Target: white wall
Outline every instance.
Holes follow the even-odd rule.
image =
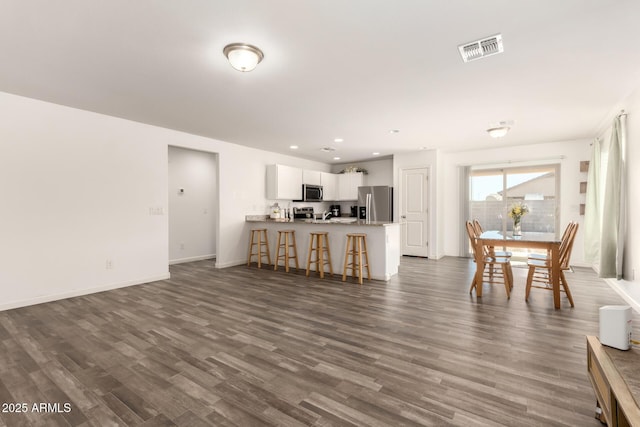
[[[627,241],[625,249],[625,270],[624,275],[627,280],[640,280],[640,224],[638,220],[638,212],[640,212],[640,93],[640,89],[639,89],[626,100],[627,122],[627,145],[626,156],[628,192],[628,207],[627,212],[628,222],[627,231]]]
[[[169,260],[171,264],[211,258],[215,257],[216,247],[215,247],[218,205],[217,198],[217,156],[211,153],[174,147],[169,147],[168,156],[168,173],[169,187],[168,200],[169,206],[168,213],[169,235]]]
[[[167,215],[150,215],[150,209],[166,213],[167,205],[167,133],[157,128],[6,94],[0,93],[0,175],[2,207],[0,213],[1,240],[0,251],[0,310],[85,293],[168,277],[167,258]],[[106,269],[109,259],[113,268]]]
[[[590,158],[590,146],[591,140],[543,143],[523,146],[504,147],[488,150],[482,150],[452,153],[444,153],[442,157],[442,180],[444,184],[442,202],[444,223],[438,228],[446,237],[444,241],[444,254],[452,256],[459,256],[460,233],[464,233],[463,226],[467,218],[460,218],[459,167],[465,165],[504,164],[516,165],[537,163],[560,164],[560,177],[561,181],[560,196],[560,222],[561,230],[570,221],[576,221],[582,225],[584,217],[579,214],[579,205],[584,202],[584,195],[579,194],[579,183],[585,180],[587,176],[579,171],[579,162]],[[583,233],[579,228],[572,254],[572,265],[589,265],[584,263]]]
[[[266,164],[282,163],[311,169],[329,171],[329,165],[236,145],[215,140],[8,94],[0,93],[0,201],[0,296],[0,310],[164,278],[168,277],[168,145],[218,153],[219,201],[216,266],[222,267],[245,262],[248,228],[244,220],[246,214],[265,213],[270,203],[265,198]],[[113,267],[106,269],[108,259]]]

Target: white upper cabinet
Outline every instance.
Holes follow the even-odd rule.
[[[344,201],[350,201],[358,199],[358,187],[363,186],[363,173],[359,172],[357,173],[350,173],[338,174],[338,198],[335,200]]]
[[[305,170],[307,169],[303,170],[303,175],[302,182],[303,184],[316,185],[322,185],[321,182],[321,171]]]
[[[321,172],[320,175],[320,182],[323,188],[323,201],[333,201],[338,200],[338,175],[333,173]]]
[[[323,186],[323,201],[352,201],[357,200],[358,194],[357,188],[363,185],[363,173],[350,173],[338,174],[308,170],[304,170],[300,168],[276,164],[267,166],[267,199],[274,200],[302,200],[302,184],[317,185]]]
[[[302,194],[303,172],[301,168],[276,164],[267,166],[267,175],[266,179],[267,193],[267,199],[276,200],[302,200]]]

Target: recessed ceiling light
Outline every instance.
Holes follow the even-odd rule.
[[[376,156],[381,154],[378,152],[374,152],[373,151],[372,155]]]
[[[400,132],[398,129],[392,129],[388,131],[390,132],[388,133],[392,134],[396,134]]]
[[[300,147],[296,145],[292,145],[290,146],[289,147],[289,148],[294,150],[299,148]]]
[[[342,138],[336,138],[335,137],[334,142],[339,143],[344,141],[344,139]]]
[[[339,156],[335,156],[334,158],[333,156],[333,160],[340,160],[340,157]]]
[[[321,151],[326,152],[332,152],[336,150],[335,148],[331,147],[325,147],[321,148]]]

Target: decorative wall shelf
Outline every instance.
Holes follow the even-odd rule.
[[[579,193],[585,195],[585,196],[582,196],[583,202],[579,206],[579,215],[585,215],[586,206],[585,203],[587,188],[587,181],[580,182]],[[579,165],[579,169],[581,173],[588,173],[589,169],[589,161],[580,161]]]

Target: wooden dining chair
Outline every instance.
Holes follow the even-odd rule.
[[[561,238],[561,242],[560,251],[562,251],[562,248],[567,244],[570,233],[572,229],[576,223],[571,220],[565,229]],[[528,259],[543,260],[550,260],[551,256],[549,249],[545,254],[537,253],[532,253],[528,255]]]
[[[525,300],[528,300],[531,288],[534,287],[543,289],[552,290],[552,263],[550,257],[537,259],[529,257],[527,264],[529,268],[527,278]],[[560,278],[561,291],[564,291],[570,303],[571,307],[574,307],[574,303],[564,271],[570,270],[570,259],[573,245],[578,229],[578,223],[571,222],[565,231],[566,235],[565,239],[561,242],[559,258],[560,266]]]
[[[489,256],[504,257],[510,258],[512,255],[512,253],[507,251],[496,251],[494,246],[483,246],[483,250],[485,251],[485,254]],[[480,223],[477,219],[473,219],[472,223],[476,236],[478,237],[483,233],[483,228]]]
[[[492,284],[496,283],[500,283],[504,284],[508,300],[510,297],[510,293],[513,286],[513,275],[509,258],[485,254],[483,250],[479,255],[477,248],[477,237],[473,222],[467,220],[466,225],[467,233],[470,241],[474,257],[474,262],[479,259],[482,259],[485,265],[482,283],[477,283],[475,275],[470,288],[470,294],[477,286],[482,286],[485,281]]]

